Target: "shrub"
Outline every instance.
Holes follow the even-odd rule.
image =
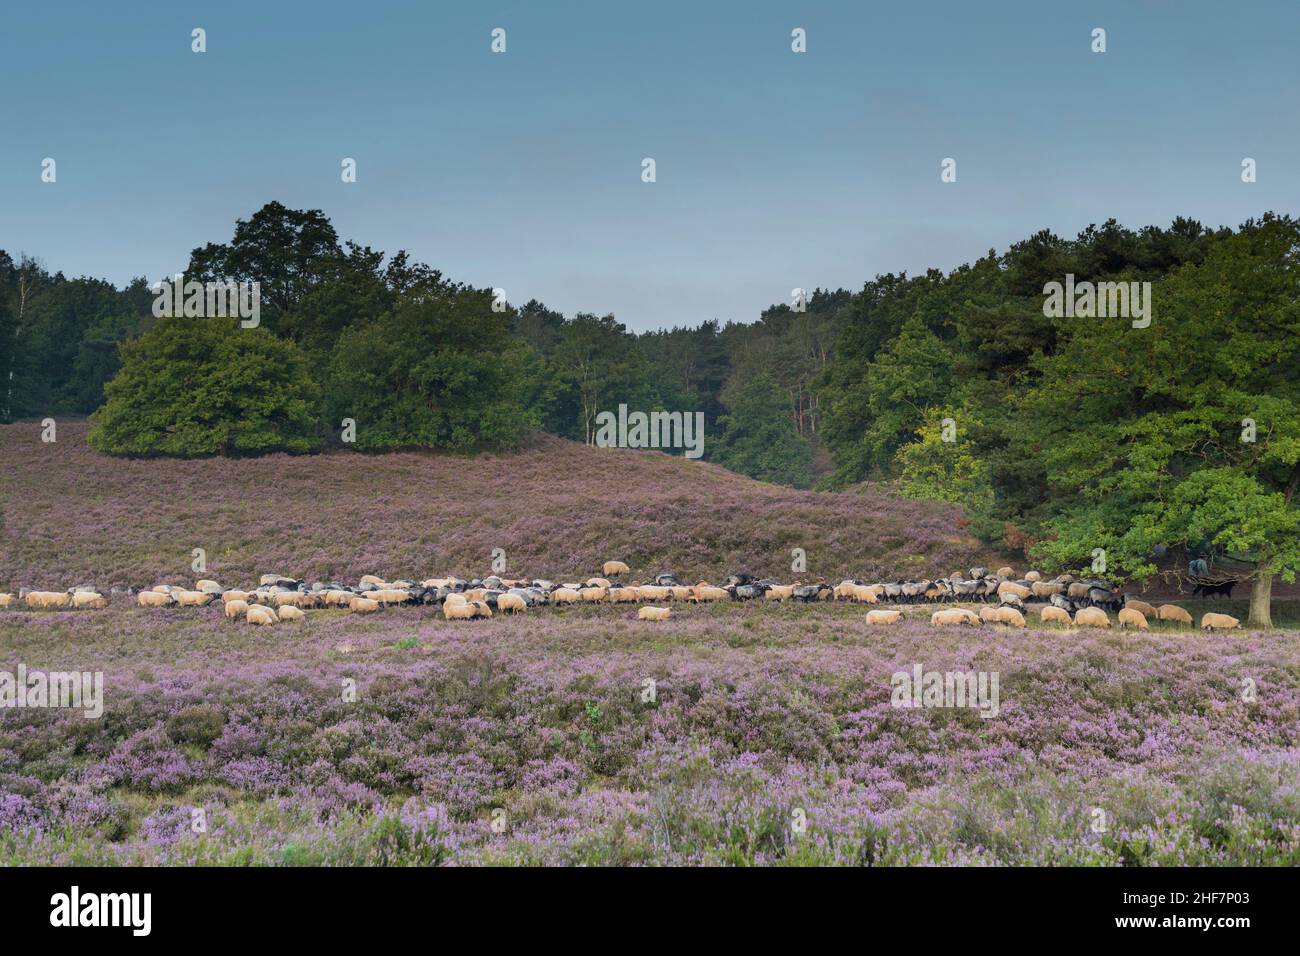
[[[318,392],[310,377],[306,362],[294,344],[280,340],[261,328],[243,329],[235,320],[211,318],[170,318],[121,348],[122,368],[105,389],[107,403],[91,417],[94,424],[88,439],[93,448],[110,453],[190,456],[252,454],[278,450],[304,453],[320,446],[317,430]]]

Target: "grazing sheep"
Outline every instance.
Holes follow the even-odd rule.
[[[694,602],[710,602],[727,600],[730,596],[725,589],[709,585],[701,582],[692,588]]]
[[[657,621],[663,621],[668,620],[671,616],[671,609],[665,607],[643,606],[638,611],[638,620]]]
[[[411,601],[412,596],[410,591],[404,589],[390,588],[381,588],[367,593],[367,597],[384,605],[404,604]]]
[[[101,594],[93,592],[77,592],[72,595],[72,607],[80,609],[100,609],[107,608],[109,604],[108,598]]]
[[[1020,585],[1012,581],[1001,581],[997,588],[996,593],[1000,596],[1011,593],[1023,601],[1029,599],[1033,594],[1031,588]]]
[[[486,602],[482,601],[472,601],[470,605],[477,617],[492,618],[492,610]]]
[[[884,625],[896,623],[902,619],[902,611],[897,609],[887,610],[881,610],[877,609],[868,611],[866,615],[866,623],[870,625]]]
[[[1203,615],[1200,628],[1205,631],[1228,629],[1239,629],[1242,625],[1237,618],[1224,614],[1212,612],[1208,612]]]
[[[350,591],[339,589],[331,589],[326,592],[323,599],[323,603],[327,606],[340,607],[344,607],[349,606],[355,595]]]
[[[444,606],[448,604],[468,604],[469,600],[462,592],[450,592],[445,597],[443,602]]]
[[[1041,573],[1035,570],[1026,571],[1025,579],[1031,583],[1041,581]]]
[[[565,587],[560,587],[550,593],[550,603],[555,605],[564,604],[572,604],[580,602],[582,598],[577,590]]]
[[[278,607],[277,616],[280,622],[299,621],[304,620],[306,616],[303,610],[298,607],[290,605]]]
[[[354,596],[348,605],[353,613],[370,613],[377,612],[381,606],[379,602],[372,599],[358,596]]]
[[[671,586],[647,585],[641,585],[636,588],[640,600],[661,601],[670,599],[672,595]]]
[[[1055,622],[1070,625],[1071,619],[1069,612],[1062,608],[1054,606],[1047,606],[1042,609],[1040,613],[1040,623],[1045,624],[1049,622]]]
[[[676,585],[669,588],[671,598],[675,600],[689,600],[692,596],[692,589],[686,586]]]
[[[16,599],[12,593],[0,593],[0,608],[7,608],[13,606]]]
[[[1137,611],[1148,618],[1157,616],[1156,608],[1147,602],[1126,597],[1124,607],[1133,609]]]
[[[470,620],[478,616],[475,605],[467,602],[460,603],[444,603],[443,610],[444,617],[448,620]]]
[[[1160,606],[1157,610],[1157,618],[1162,621],[1172,621],[1192,626],[1193,620],[1189,612],[1179,606],[1171,604],[1166,604]]]
[[[1067,595],[1071,600],[1079,601],[1086,600],[1088,596],[1089,585],[1084,582],[1074,582],[1067,585]]]
[[[527,610],[527,604],[523,597],[516,594],[506,593],[498,596],[497,601],[497,609],[503,613],[515,613]]]
[[[1004,624],[1021,628],[1025,627],[1025,620],[1022,614],[1014,608],[1005,606],[985,607],[979,611],[979,619],[985,623]]]
[[[193,588],[197,590],[221,594],[223,590],[217,581],[206,579],[199,579]]]
[[[1078,627],[1088,626],[1093,627],[1111,628],[1111,623],[1105,611],[1099,608],[1088,607],[1079,609],[1075,614],[1073,623]]]
[[[249,607],[245,614],[245,618],[248,623],[259,626],[273,626],[278,623],[279,619],[272,608],[256,604]]]
[[[137,595],[137,604],[142,607],[150,607],[154,608],[171,606],[176,602],[170,593],[151,590],[142,592]]]
[[[849,593],[849,597],[856,603],[863,603],[874,604],[878,603],[882,589],[880,585],[853,585]]]
[[[171,594],[174,589],[171,585],[161,584],[153,587],[150,590],[156,593],[164,593]]]
[[[229,619],[237,619],[246,614],[250,606],[245,600],[233,600],[224,603],[224,614]]]
[[[609,591],[607,600],[611,603],[635,603],[637,599],[637,594],[633,589],[622,587],[612,587]]]
[[[602,574],[607,577],[616,576],[629,573],[630,569],[624,562],[616,560],[605,561],[602,567]]]
[[[71,595],[67,592],[30,591],[25,593],[24,600],[28,608],[46,608],[67,607],[71,605]]]
[[[931,616],[931,626],[976,625],[980,624],[980,618],[969,610],[955,608],[933,612]]]
[[[227,602],[234,601],[243,601],[247,602],[249,597],[249,592],[240,590],[231,590],[223,593],[222,597],[223,601]]]
[[[183,607],[204,607],[216,599],[217,595],[209,592],[190,590],[180,590],[175,596],[177,605]]]
[[[1061,594],[1065,591],[1066,587],[1064,584],[1053,582],[1032,581],[1030,589],[1033,596],[1039,598],[1050,598],[1054,595]]]
[[[793,593],[794,585],[772,585],[763,593],[764,600],[779,601],[789,600]]]
[[[588,578],[584,583],[584,585],[589,588],[599,588],[608,589],[611,585],[610,581],[605,578],[597,577]]]
[[[593,586],[588,586],[579,590],[578,594],[582,601],[588,603],[598,603],[606,600],[609,594],[607,587]]]
[[[386,584],[384,579],[374,575],[366,574],[359,579],[359,583],[365,585],[372,585],[377,588],[382,587]],[[268,583],[264,577],[261,583]]]
[[[1140,611],[1135,608],[1130,606],[1121,609],[1118,613],[1118,621],[1121,628],[1125,628],[1132,627],[1144,631],[1149,631],[1150,629],[1146,616]]]
[[[1014,569],[1008,566],[1004,566],[997,570],[996,575],[1003,578],[1012,578],[1015,576]]]
[[[850,600],[853,595],[853,589],[857,586],[857,582],[850,579],[845,579],[833,587],[833,597],[835,601],[846,600]]]

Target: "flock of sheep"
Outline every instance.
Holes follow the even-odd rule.
[[[610,580],[631,573],[621,560],[604,563],[601,576],[570,584],[541,579],[508,579],[495,575],[469,581],[454,577],[390,581],[366,574],[355,587],[321,582],[309,584],[276,574],[263,575],[254,590],[226,590],[213,580],[199,580],[192,589],[162,584],[146,590],[120,589],[143,608],[202,607],[220,600],[227,618],[264,626],[303,620],[309,608],[346,608],[355,613],[372,613],[393,605],[438,605],[447,620],[463,620],[522,612],[536,606],[588,603],[639,604],[638,620],[663,621],[673,614],[666,602],[710,602],[759,599],[765,601],[845,601],[872,605],[967,602],[985,603],[978,614],[965,608],[945,608],[931,613],[932,626],[998,624],[1024,628],[1027,603],[1041,600],[1040,622],[1103,628],[1112,626],[1107,610],[1116,611],[1119,627],[1149,630],[1149,619],[1192,625],[1192,616],[1183,608],[1169,603],[1158,607],[1119,593],[1107,582],[1062,575],[1045,582],[1035,570],[1018,579],[1008,566],[991,573],[984,567],[933,580],[872,583],[847,579],[833,586],[823,582],[785,584],[744,574],[730,575],[724,587],[703,582],[687,586],[671,573],[658,574],[651,584],[617,585]],[[65,591],[22,591],[16,596],[0,592],[0,608],[12,607],[20,601],[30,608],[105,608],[110,599],[92,586],[78,586]],[[1203,631],[1240,628],[1236,617],[1207,612],[1200,621]],[[869,609],[866,619],[869,624],[892,624],[904,618],[902,608]]]

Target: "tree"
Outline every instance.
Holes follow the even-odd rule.
[[[492,311],[492,292],[442,283],[403,298],[392,312],[344,331],[335,347],[328,376],[332,428],[345,417],[356,420],[356,447],[366,450],[424,447],[459,451],[516,446],[527,430],[539,424],[537,414],[525,406],[533,358],[528,346],[510,335],[512,315]]]
[[[650,410],[655,403],[655,393],[649,382],[644,358],[635,340],[612,315],[601,317],[589,314],[579,314],[564,324],[551,361],[557,373],[570,387],[576,399],[576,419],[569,434],[589,444],[595,442],[595,418],[601,411],[612,410],[621,402],[633,409]]]
[[[91,417],[90,445],[104,452],[127,454],[159,454],[187,456],[258,454],[277,450],[304,452],[318,448],[318,390],[309,377],[306,361],[294,344],[276,338],[264,329],[242,329],[234,319],[176,317],[161,320],[151,331],[121,346],[122,370],[106,385],[106,404]]]
[[[787,397],[781,385],[768,373],[759,373],[753,377],[731,385],[723,395],[729,410],[720,420],[721,431],[710,458],[730,470],[764,481],[807,488],[811,480],[811,446],[799,434],[790,414]]]
[[[1156,546],[1208,539],[1213,547],[1254,561],[1250,623],[1269,627],[1272,581],[1277,577],[1291,582],[1300,568],[1300,515],[1296,494],[1300,481],[1300,269],[1300,223],[1270,215],[1215,243],[1200,264],[1188,264],[1153,289],[1154,314],[1149,328],[1135,329],[1124,319],[1070,319],[1068,346],[1040,363],[1043,379],[1024,399],[1023,413],[1036,424],[1051,488],[1074,500],[1069,510],[1049,522],[1053,537],[1039,545],[1038,553],[1061,560],[1079,560],[1101,547],[1111,571],[1130,578],[1151,574]]]
[[[275,201],[266,204],[247,220],[237,220],[233,240],[227,244],[209,243],[192,251],[186,274],[187,281],[259,281],[261,306],[270,327],[275,330],[280,314],[295,311],[310,290],[334,274],[341,255],[337,234],[329,220],[320,210],[292,210]]]

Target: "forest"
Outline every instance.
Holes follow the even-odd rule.
[[[514,306],[409,257],[340,239],[325,213],[269,203],[235,227],[232,239],[192,250],[186,280],[260,282],[262,319],[255,330],[223,318],[155,318],[149,279],[137,278],[122,289],[99,279],[51,273],[34,257],[0,252],[0,422],[89,415],[94,448],[122,455],[241,456],[277,451],[308,453],[348,445],[364,453],[418,447],[466,453],[518,447],[536,429],[591,444],[598,414],[617,407],[705,413],[704,459],[765,482],[835,490],[866,480],[889,482],[901,495],[957,502],[980,539],[1068,567],[1095,568],[1098,551],[1113,576],[1148,575],[1170,549],[1243,558],[1256,565],[1256,597],[1265,607],[1274,576],[1291,581],[1300,565],[1300,317],[1297,278],[1300,222],[1270,213],[1230,229],[1179,217],[1167,226],[1126,227],[1111,219],[1067,239],[1045,230],[949,271],[875,275],[856,290],[815,290],[802,302],[773,304],[752,322],[685,317],[675,328],[632,333],[614,315],[561,314],[534,300]],[[1045,291],[1064,282],[1149,282],[1148,325],[1045,308]]]

